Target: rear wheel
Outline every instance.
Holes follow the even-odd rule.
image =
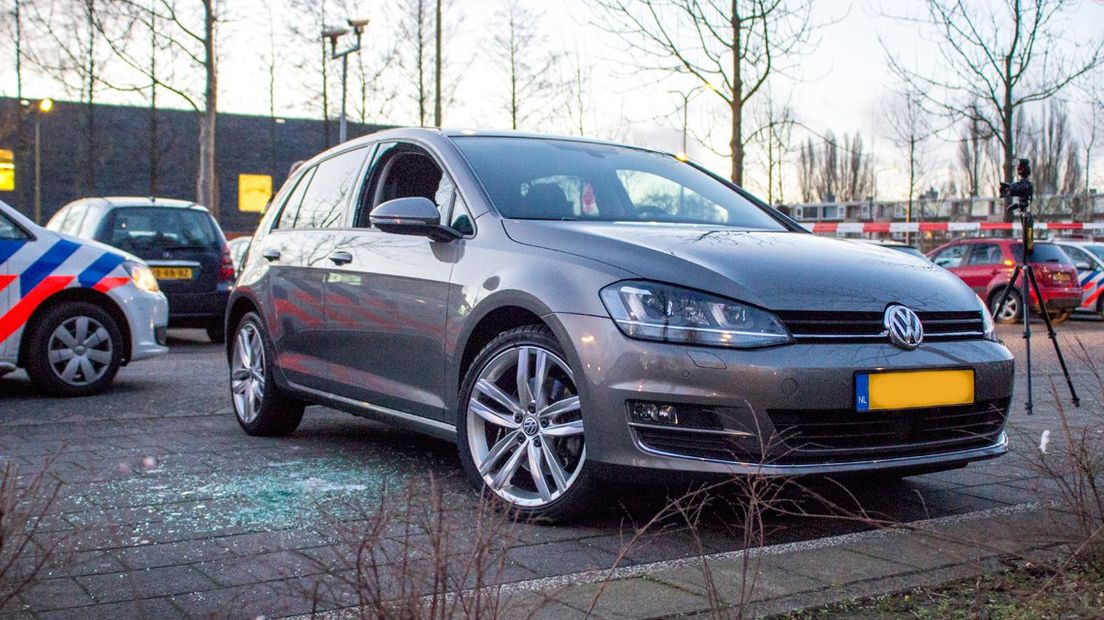
[[[470,482],[483,493],[503,500],[516,519],[551,523],[565,520],[584,512],[594,501],[597,483],[587,466],[583,414],[574,376],[561,347],[547,326],[531,325],[508,330],[489,343],[471,364],[461,390],[458,420],[458,443],[462,464]]]
[[[47,310],[29,329],[26,368],[31,380],[39,389],[52,395],[69,396],[84,396],[98,393],[110,385],[122,363],[123,351],[123,340],[118,324],[102,307],[86,302],[63,302]]]
[[[247,434],[259,436],[280,436],[292,433],[301,421],[305,406],[303,402],[281,390],[274,380],[274,358],[273,349],[257,314],[250,312],[243,317],[237,327],[230,360],[232,401],[237,420]]]
[[[997,306],[1001,300],[1004,294],[1003,290],[995,292],[990,299],[990,309],[996,322],[1006,324],[1017,323],[1022,317],[1022,298],[1019,292],[1015,289],[1011,289],[1003,306],[999,308]]]

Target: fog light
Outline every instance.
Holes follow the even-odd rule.
[[[678,424],[677,412],[674,406],[670,405],[661,405],[654,403],[645,403],[639,402],[633,404],[631,408],[631,416],[634,421],[646,423],[656,423],[674,425]]]

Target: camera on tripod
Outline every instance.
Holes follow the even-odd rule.
[[[1005,198],[1020,199],[1022,203],[1014,203],[1008,208],[1013,208],[1021,204],[1030,202],[1033,198],[1034,190],[1033,184],[1029,179],[1031,173],[1029,160],[1025,159],[1019,159],[1016,170],[1019,180],[1011,183],[1001,182],[999,188],[1000,197]]]

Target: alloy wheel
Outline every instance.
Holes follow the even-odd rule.
[[[100,380],[108,370],[113,358],[113,343],[109,332],[104,325],[95,319],[87,316],[75,316],[64,321],[54,330],[50,337],[48,347],[48,361],[53,372],[65,383],[75,386],[85,386]]]
[[[1007,297],[1003,306],[999,310],[995,317],[996,320],[1006,323],[1015,321],[1019,319],[1021,311],[1019,296],[1015,293],[1011,293]],[[1000,299],[999,295],[994,303],[998,303]],[[999,309],[994,307],[994,311]]]
[[[540,507],[550,504],[570,489],[582,471],[586,456],[581,408],[573,375],[567,364],[553,352],[540,346],[526,344],[502,351],[483,368],[474,385],[468,402],[467,435],[472,458],[483,481],[498,496],[517,506]]]
[[[260,332],[254,324],[246,322],[238,331],[231,357],[231,385],[235,412],[243,422],[249,423],[256,419],[259,414],[265,388],[265,363],[263,343]]]

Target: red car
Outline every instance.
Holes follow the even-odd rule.
[[[1000,300],[1002,291],[1007,288],[1015,266],[1022,256],[1023,244],[1015,239],[978,239],[957,240],[941,246],[928,253],[928,257],[937,265],[948,269],[959,277],[987,302],[997,321],[1005,323],[1016,322],[1022,315],[1022,280],[1012,283],[1013,290],[999,316],[995,307]],[[1077,272],[1073,262],[1061,248],[1051,243],[1036,242],[1032,263],[1043,298],[1043,305],[1055,323],[1063,321],[1080,305],[1081,293]],[[1029,297],[1033,310],[1039,312],[1040,306],[1033,291]]]

